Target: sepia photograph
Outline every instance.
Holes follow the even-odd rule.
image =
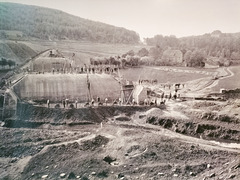
[[[91,180],[240,180],[240,0],[86,0],[0,0],[0,180],[66,180],[70,179]]]

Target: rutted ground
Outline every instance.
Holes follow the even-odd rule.
[[[182,122],[195,123],[198,125],[210,123],[230,129],[239,129],[239,116],[235,115],[238,109],[237,102],[207,102],[203,101],[195,102],[190,101],[186,102],[176,102],[168,101],[166,109],[160,109],[156,107],[141,108],[137,107],[113,107],[106,113],[107,108],[101,107],[101,116],[96,108],[92,108],[99,113],[97,124],[69,126],[61,123],[57,124],[46,123],[34,129],[20,128],[1,128],[1,136],[3,140],[0,142],[1,154],[0,172],[2,178],[19,179],[39,179],[43,177],[47,177],[47,179],[60,179],[60,175],[64,179],[72,178],[77,179],[178,179],[240,179],[240,160],[239,156],[240,150],[239,139],[233,134],[229,133],[230,140],[235,143],[220,143],[216,141],[208,141],[212,139],[223,141],[225,139],[218,136],[213,138],[200,133],[195,134],[189,132],[195,132],[196,128],[192,131],[190,127],[185,128],[186,133],[180,132],[176,130]],[[206,108],[210,111],[222,109],[213,117],[220,117],[212,119],[213,115],[207,116],[204,115]],[[147,123],[152,118],[166,120],[163,124],[159,124],[160,121],[154,125]],[[222,121],[221,114],[231,111],[227,122]],[[45,121],[52,118],[48,111],[46,118],[40,118]],[[38,118],[35,114],[34,118]]]
[[[84,128],[76,130],[67,130],[66,133],[76,132],[76,134],[71,137],[77,141],[72,141],[67,142],[62,140],[63,143],[56,142],[51,145],[46,145],[44,149],[38,153],[33,153],[31,159],[26,156],[27,162],[23,170],[18,167],[21,160],[12,156],[8,156],[8,165],[2,163],[2,169],[7,170],[10,178],[15,174],[16,179],[38,179],[45,175],[50,179],[58,179],[62,173],[65,173],[65,179],[72,177],[84,179],[119,179],[123,177],[126,179],[200,179],[204,177],[221,177],[226,178],[230,177],[239,178],[239,162],[237,161],[238,153],[226,150],[218,150],[217,146],[200,146],[196,144],[183,142],[177,138],[173,139],[163,135],[156,129],[147,129],[132,126],[128,127],[123,123],[115,123],[111,122],[103,125],[103,127],[99,126]],[[81,134],[85,137],[76,137]],[[89,128],[93,128],[91,132],[88,131]],[[21,131],[19,128],[14,131]],[[31,135],[26,133],[26,137]],[[17,172],[16,170],[21,170],[22,172]],[[1,159],[7,159],[6,157]]]
[[[235,101],[236,102],[218,102],[214,101],[210,102],[202,101],[197,102],[195,101],[190,101],[188,102],[184,102],[178,103],[172,102],[168,102],[168,107],[166,112],[162,112],[155,115],[149,115],[146,121],[151,124],[158,125],[171,130],[179,133],[202,138],[211,140],[215,140],[236,142],[240,142],[240,118],[238,113],[240,109],[239,106],[239,102]]]

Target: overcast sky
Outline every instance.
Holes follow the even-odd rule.
[[[168,35],[175,35],[178,37],[193,35],[201,35],[205,33],[209,33],[215,30],[220,30],[223,32],[240,32],[240,0],[53,0],[0,0],[0,2],[12,2],[47,7],[61,10],[68,13],[84,18],[102,22],[136,31],[142,37],[152,37],[157,34]]]

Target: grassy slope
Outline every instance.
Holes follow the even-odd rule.
[[[61,53],[66,57],[72,57],[72,54],[75,53],[75,57],[77,64],[88,64],[90,63],[89,59],[92,57],[101,56],[107,57],[110,56],[121,55],[129,51],[130,50],[134,50],[134,52],[138,52],[140,49],[144,47],[148,49],[150,48],[150,46],[142,45],[135,45],[117,44],[113,44],[93,43],[89,42],[73,41],[67,40],[69,41],[34,41],[22,42],[33,49],[37,52],[43,51],[43,50],[52,48],[60,50]]]
[[[9,41],[5,42],[6,41],[0,41],[0,58],[4,58],[8,59],[13,60],[17,63],[20,64],[24,62],[25,60],[29,59],[35,55],[36,55],[36,52],[32,49],[26,45],[22,43],[18,43]]]
[[[14,53],[11,48],[6,44],[8,43],[0,43],[0,57],[6,58],[7,59],[11,59],[17,61],[18,61],[18,57]]]
[[[186,70],[191,72],[186,73],[184,72],[165,71],[158,69],[159,67],[153,68],[155,67],[140,67],[142,68],[124,69],[120,71],[122,76],[127,79],[134,81],[138,81],[139,79],[146,80],[153,80],[157,79],[159,83],[179,83],[197,79],[204,77],[210,76],[212,75],[203,74],[192,72],[191,71],[191,70],[195,71],[199,71],[210,72],[210,74],[212,70],[206,69],[196,69],[185,67],[177,68],[179,67],[165,67],[163,68],[172,69],[179,69],[184,71]]]

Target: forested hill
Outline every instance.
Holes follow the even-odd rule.
[[[240,33],[223,33],[218,30],[211,32],[203,35],[186,37],[182,38],[177,38],[174,36],[167,36],[157,35],[152,38],[146,38],[145,41],[147,45],[155,46],[150,52],[155,60],[163,59],[163,52],[168,49],[179,50],[183,53],[183,60],[187,65],[191,66],[195,66],[199,65],[200,60],[211,64],[228,65],[232,63],[235,64],[240,64]]]
[[[85,19],[68,14],[59,10],[57,10],[35,6],[24,5],[20,4],[0,2],[0,30],[18,31],[22,32],[21,37],[32,37],[41,39],[54,40],[56,39],[60,40],[62,39],[79,40],[107,43],[113,43],[134,44],[139,42],[139,36],[136,32],[128,30],[124,28],[117,27],[110,25]],[[6,38],[7,34],[1,33],[1,38]]]

